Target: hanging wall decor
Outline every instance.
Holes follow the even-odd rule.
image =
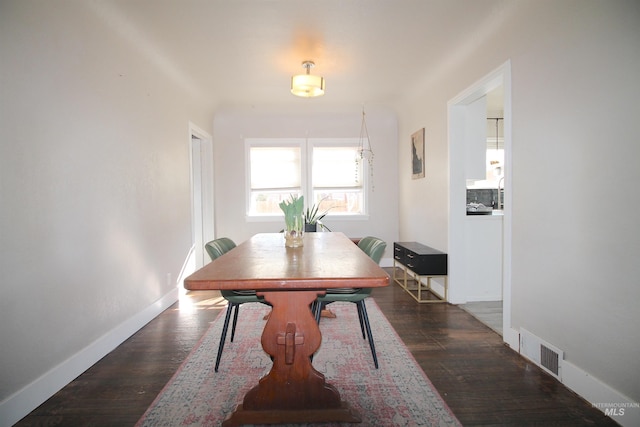
[[[370,175],[370,182],[371,190],[374,191],[373,176],[374,153],[371,144],[366,123],[364,107],[363,105],[362,114],[361,126],[359,138],[359,143],[356,154],[356,182],[359,182],[359,172],[362,168],[362,162],[367,161]]]
[[[412,179],[417,179],[425,177],[425,129],[423,128],[412,134],[411,139],[412,161]]]

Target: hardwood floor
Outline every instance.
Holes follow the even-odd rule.
[[[499,335],[462,309],[448,304],[418,304],[396,284],[373,290],[373,297],[434,385],[463,425],[510,425],[605,426],[618,424],[551,377],[504,345]],[[224,306],[216,292],[189,293],[116,349],[19,422],[16,426],[133,426],[174,373]]]
[[[502,337],[464,310],[450,304],[418,304],[397,285],[393,284],[386,288],[374,289],[372,296],[436,388],[463,425],[499,425],[612,426],[618,424],[553,378],[506,346],[502,341]]]

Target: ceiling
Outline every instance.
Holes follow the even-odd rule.
[[[443,76],[454,67],[464,54],[492,35],[515,2],[500,0],[290,0],[115,0],[84,3],[100,18],[160,70],[190,93],[203,99],[214,109],[264,106],[294,109],[312,103],[314,108],[332,110],[370,104],[393,105],[419,88]],[[321,98],[307,99],[295,97],[289,92],[291,75],[304,73],[301,62],[312,59],[316,64],[312,72],[326,78],[326,94]]]

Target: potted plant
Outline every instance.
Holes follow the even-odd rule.
[[[285,228],[284,232],[285,238],[285,245],[288,247],[299,247],[303,245],[304,219],[303,208],[304,210],[304,196],[297,196],[291,195],[290,201],[282,201],[279,205],[285,216]]]
[[[305,232],[313,232],[317,231],[317,227],[318,223],[325,228],[330,231],[329,228],[322,224],[320,222],[327,214],[330,208],[319,214],[319,204],[317,205],[314,204],[313,206],[309,207],[305,210],[304,218],[305,222]]]

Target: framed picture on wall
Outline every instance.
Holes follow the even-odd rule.
[[[417,179],[425,177],[425,129],[423,128],[412,134],[411,139],[412,161],[412,179]]]

